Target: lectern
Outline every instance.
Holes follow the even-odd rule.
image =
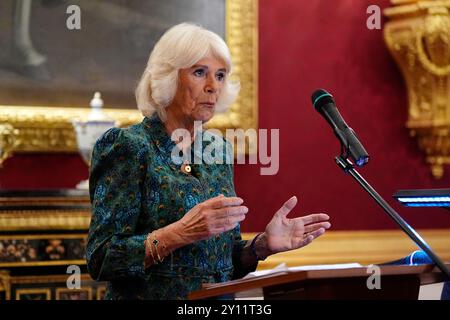
[[[430,263],[426,265],[406,266],[377,266],[380,277],[380,289],[369,289],[368,282],[373,283],[369,277],[375,274],[374,268],[362,267],[343,269],[328,269],[301,271],[283,271],[246,279],[242,279],[216,284],[205,284],[201,290],[193,292],[189,295],[189,299],[197,299],[218,298],[222,296],[232,297],[239,292],[257,289],[262,289],[264,299],[302,299],[309,300],[332,299],[387,299],[418,300],[420,286],[445,281],[444,276],[440,270]]]

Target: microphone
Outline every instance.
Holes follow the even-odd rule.
[[[346,123],[340,114],[336,106],[332,95],[325,90],[319,89],[312,94],[312,102],[314,107],[325,119],[331,126],[335,134],[350,157],[353,159],[357,166],[362,166],[368,163],[369,159],[369,155],[357,137],[355,132]]]
[[[392,261],[386,263],[380,264],[383,265],[406,265],[413,266],[411,265],[430,264],[434,264],[433,260],[422,250],[416,250],[410,254],[398,260]]]
[[[398,260],[392,261],[385,263],[380,264],[381,266],[386,265],[406,265],[411,266],[425,264],[434,264],[434,262],[427,254],[427,253],[422,250],[416,250],[410,254]],[[443,287],[441,294],[441,300],[450,300],[450,281],[445,281]]]

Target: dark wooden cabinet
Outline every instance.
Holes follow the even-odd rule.
[[[85,255],[86,241],[91,215],[91,209],[88,192],[81,190],[53,190],[25,191],[3,190],[0,194],[0,299],[21,300],[28,299],[35,300],[84,299],[102,299],[105,291],[105,284],[93,281],[87,273]]]

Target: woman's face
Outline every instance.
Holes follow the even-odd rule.
[[[224,86],[226,74],[226,65],[222,60],[212,56],[208,56],[198,61],[193,67],[179,70],[179,78],[177,91],[173,100],[170,106],[177,117],[182,117],[184,121],[200,121],[204,122],[208,121],[213,117],[217,101]]]

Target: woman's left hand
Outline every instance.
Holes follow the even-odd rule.
[[[267,226],[263,235],[266,239],[266,247],[268,255],[300,248],[305,246],[312,242],[316,238],[326,232],[324,231],[332,226],[328,221],[330,217],[325,213],[312,214],[292,219],[287,218],[288,213],[294,208],[297,203],[297,198],[294,196],[284,203],[284,204],[275,214]]]

